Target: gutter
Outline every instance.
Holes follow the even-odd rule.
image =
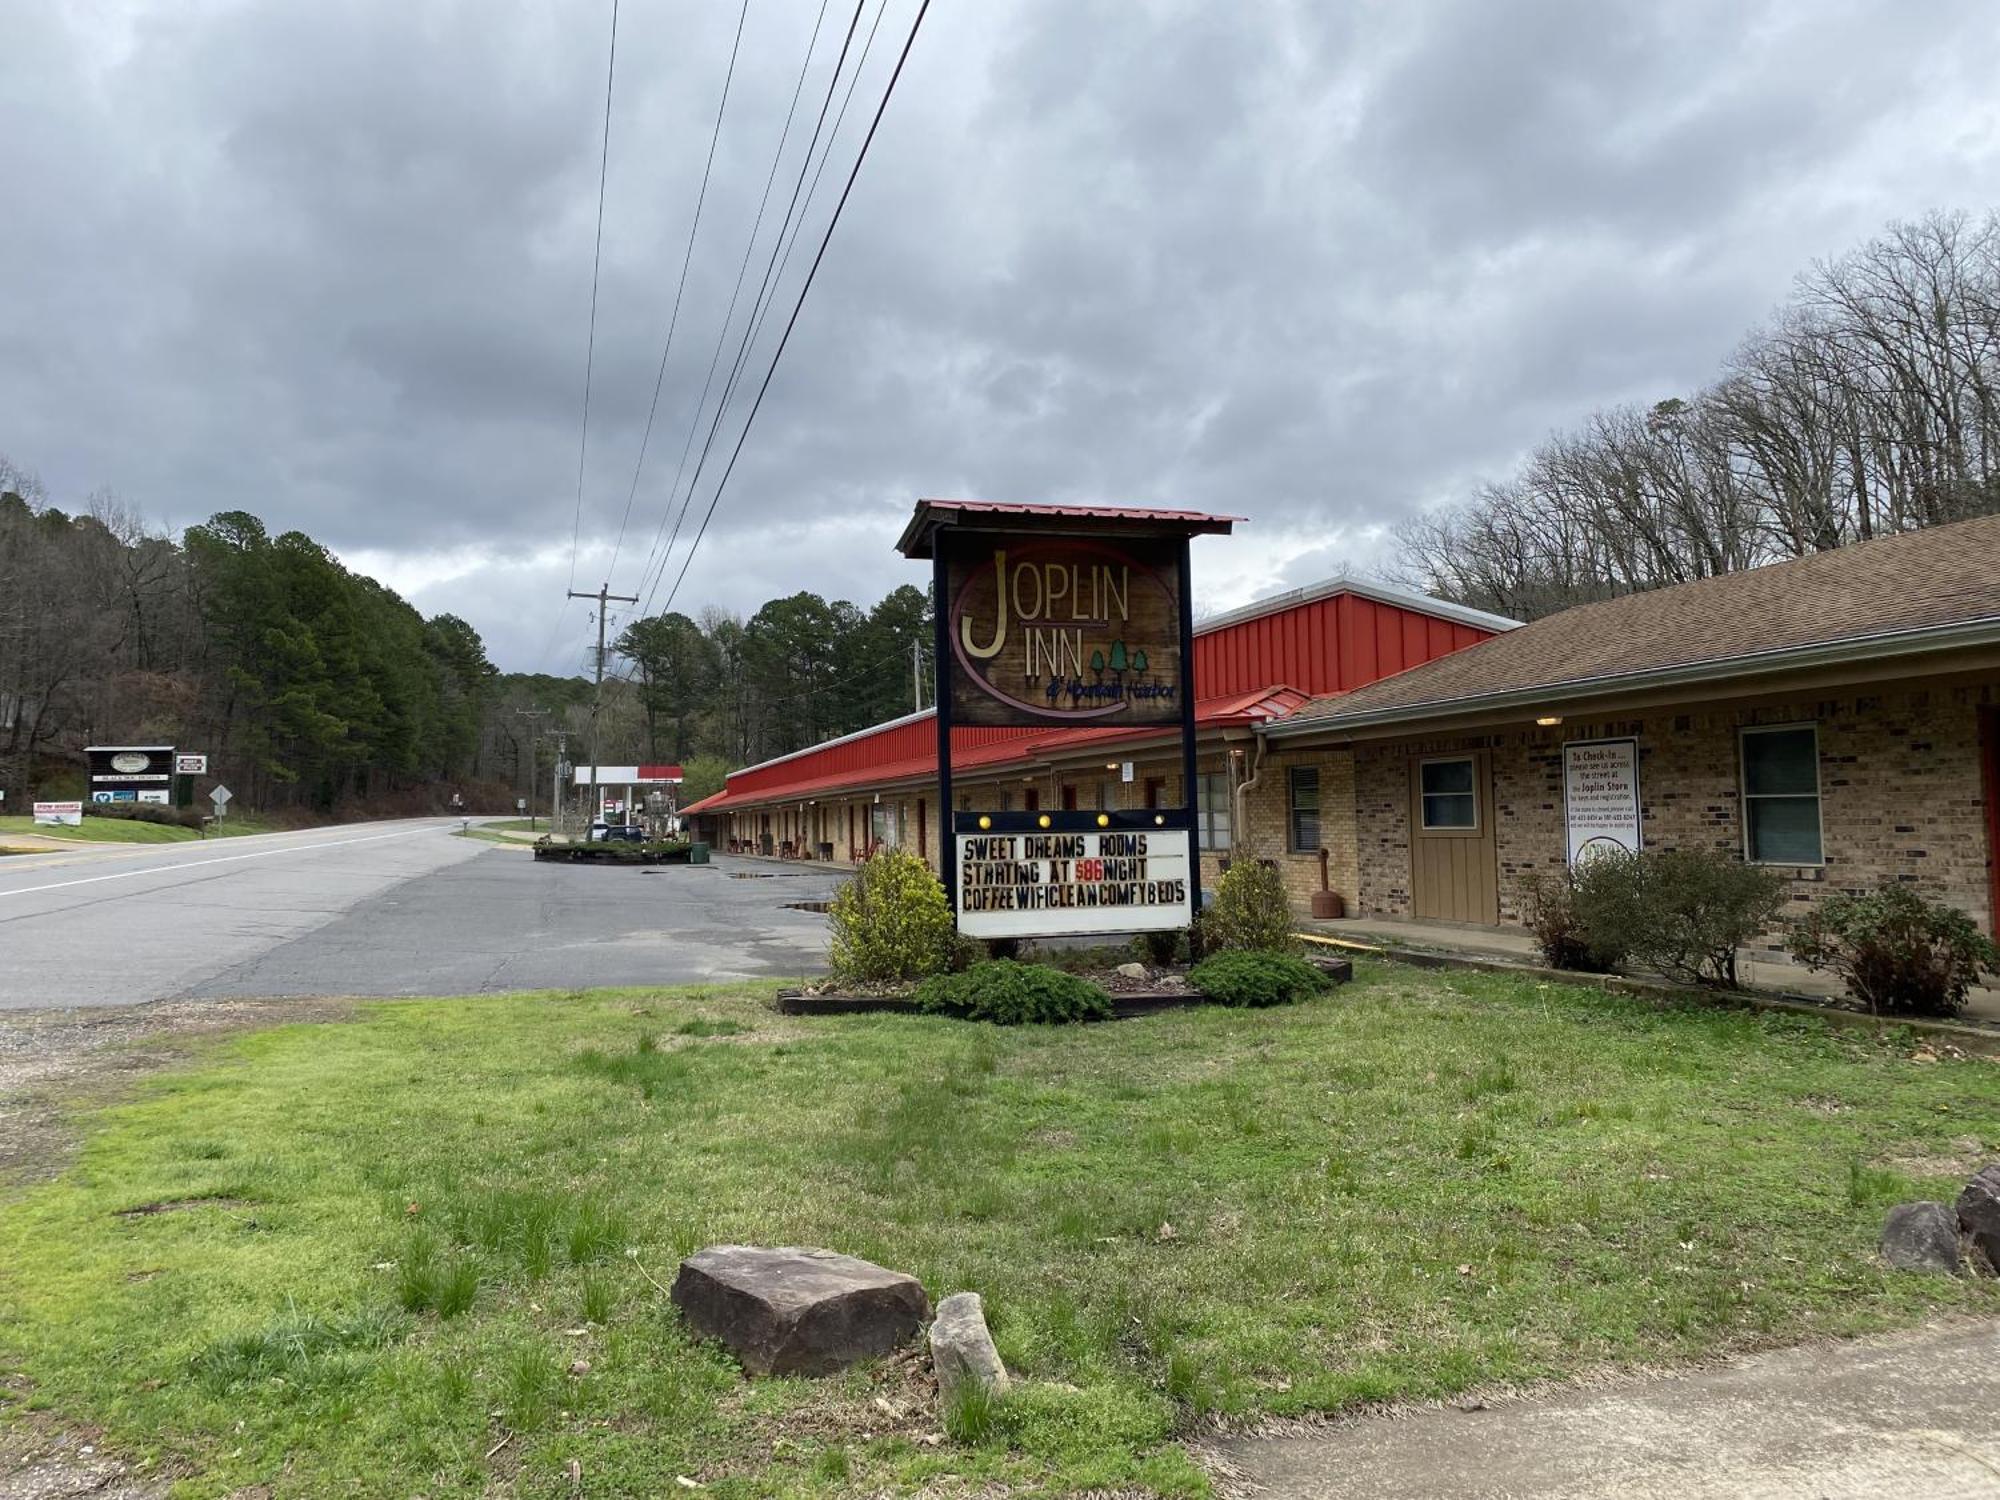
[[[1611,673],[1514,689],[1377,709],[1279,720],[1263,727],[1263,736],[1279,739],[1403,723],[1418,724],[1431,720],[1535,706],[1553,706],[1577,699],[1620,691],[1697,685],[1765,672],[1795,670],[2000,643],[2000,615],[1972,621],[1885,632],[1799,647],[1788,647],[1633,672]]]

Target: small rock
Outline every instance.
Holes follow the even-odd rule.
[[[1939,1203],[1922,1201],[1896,1205],[1888,1212],[1880,1238],[1880,1250],[1886,1262],[1894,1268],[1957,1275],[1961,1274],[1957,1226],[1951,1210]]]
[[[1149,976],[1148,969],[1141,963],[1135,961],[1117,965],[1113,972],[1119,976],[1133,981],[1145,981]]]
[[[824,1375],[890,1352],[915,1334],[929,1312],[928,1296],[917,1279],[850,1256],[819,1248],[712,1245],[682,1262],[670,1296],[694,1331],[720,1341],[735,1353],[748,1373]]]
[[[1975,1246],[1982,1252],[1991,1268],[2000,1273],[2000,1163],[1990,1163],[1980,1168],[1964,1187],[1956,1203],[1958,1223],[1971,1237]]]
[[[581,1377],[588,1374],[591,1368],[590,1364],[587,1360],[579,1358],[573,1361],[569,1367],[569,1374],[574,1377]]]
[[[983,1315],[983,1300],[978,1293],[961,1292],[941,1300],[929,1336],[934,1368],[943,1402],[948,1408],[960,1386],[970,1381],[996,1395],[1005,1395],[1011,1382],[993,1343]]]

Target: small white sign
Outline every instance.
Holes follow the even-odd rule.
[[[1597,741],[1575,741],[1564,744],[1564,790],[1568,861],[1573,868],[1596,854],[1618,850],[1636,854],[1643,846],[1636,741],[1631,739]]]
[[[233,799],[233,795],[226,786],[219,785],[209,793],[211,802],[216,806],[218,816],[229,802]]]
[[[122,784],[140,782],[168,782],[171,778],[169,773],[136,772],[138,773],[93,774],[91,778],[92,782],[110,782]]]
[[[174,764],[175,774],[184,775],[206,775],[208,770],[208,758],[205,754],[184,753],[176,754]]]
[[[1135,778],[1135,763],[1128,760],[1121,763],[1121,782],[1130,784]]]
[[[1192,921],[1190,883],[1192,831],[1147,829],[1060,833],[1054,832],[958,834],[958,929],[968,937],[993,938],[1137,932],[1185,927]]]
[[[33,804],[33,819],[36,824],[81,826],[83,812],[82,801],[38,801]]]
[[[517,812],[523,812],[527,811],[528,803],[526,798],[517,798]]]
[[[137,802],[159,805],[169,805],[171,801],[170,793],[163,789],[140,789],[137,793]]]

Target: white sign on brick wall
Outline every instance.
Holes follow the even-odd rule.
[[[1633,738],[1596,741],[1574,741],[1564,744],[1564,797],[1568,860],[1572,868],[1596,854],[1616,850],[1635,853],[1643,847],[1636,742]]]

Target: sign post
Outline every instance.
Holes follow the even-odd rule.
[[[990,505],[921,500],[899,546],[906,556],[932,561],[941,876],[960,931],[971,937],[1011,938],[1187,928],[1200,906],[1200,868],[1196,837],[1196,754],[1189,541],[1196,533],[1227,534],[1238,518],[1181,512]],[[1058,810],[958,809],[953,793],[952,732],[958,724],[1118,730],[1180,728],[1183,797],[1178,808]]]

